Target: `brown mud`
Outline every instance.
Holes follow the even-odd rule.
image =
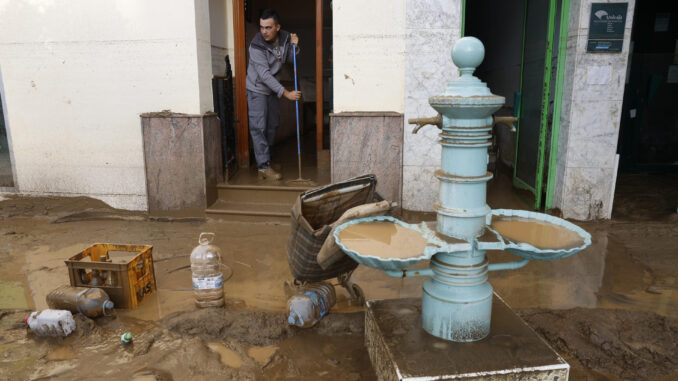
[[[678,376],[678,323],[651,313],[637,311],[575,308],[568,310],[520,310],[521,317],[541,335],[547,339],[558,353],[566,357],[574,369],[571,379],[578,380],[598,376],[613,379],[644,380],[653,379],[668,375]]]
[[[283,223],[249,223],[196,219],[154,219],[143,213],[112,210],[99,201],[83,198],[10,198],[0,201],[0,316],[0,379],[163,379],[168,380],[220,378],[227,379],[375,379],[364,345],[362,308],[351,302],[344,290],[337,286],[337,305],[316,327],[306,330],[287,326],[284,313],[286,300],[283,284],[291,279],[284,250],[290,225]],[[576,223],[593,235],[593,245],[578,255],[554,262],[533,261],[521,270],[492,272],[489,279],[497,293],[555,347],[573,365],[572,380],[643,379],[668,380],[678,372],[678,365],[666,360],[674,352],[667,335],[675,335],[675,322],[678,317],[678,229],[673,210],[655,209],[642,213],[656,217],[633,220],[633,213],[609,221]],[[143,301],[136,310],[116,310],[115,316],[92,320],[76,314],[77,331],[65,339],[46,339],[33,336],[22,323],[30,310],[47,308],[45,297],[52,290],[69,282],[64,260],[96,242],[152,245],[158,291]],[[194,305],[188,256],[202,231],[213,231],[232,276],[225,284],[226,307],[200,310]],[[368,299],[420,297],[422,278],[394,279],[377,270],[360,266],[353,275]],[[493,207],[513,207],[508,191],[489,201]],[[663,361],[651,371],[637,364],[644,355]],[[487,252],[491,263],[515,260],[509,253]],[[618,349],[594,357],[598,338]],[[631,198],[615,200],[615,210],[635,210]],[[128,330],[135,335],[132,346],[120,344],[120,335]],[[435,219],[410,214],[411,222]],[[562,325],[556,330],[549,325],[551,320]]]

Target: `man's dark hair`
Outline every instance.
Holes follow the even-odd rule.
[[[260,19],[264,20],[272,18],[274,20],[275,24],[279,24],[279,18],[277,14],[273,9],[268,8],[262,10],[261,13]]]

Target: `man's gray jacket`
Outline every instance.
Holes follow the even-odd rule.
[[[280,60],[278,57],[272,44],[265,41],[260,33],[256,34],[251,43],[249,49],[249,61],[247,70],[246,85],[246,90],[266,95],[274,93],[279,97],[283,96],[284,88],[279,81],[280,72],[283,65],[293,59],[292,54],[292,46],[290,42],[290,33],[281,29],[278,34],[280,53]],[[297,46],[297,55],[300,49]]]

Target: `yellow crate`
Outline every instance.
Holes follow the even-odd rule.
[[[115,308],[134,309],[149,295],[156,291],[156,284],[154,272],[151,245],[125,245],[96,243],[65,261],[69,271],[70,282],[72,286],[100,288],[104,289],[115,304]]]

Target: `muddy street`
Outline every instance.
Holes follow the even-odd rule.
[[[304,330],[288,326],[285,315],[286,298],[283,284],[291,279],[285,252],[289,223],[249,223],[197,218],[149,218],[146,214],[113,210],[100,201],[83,198],[23,198],[0,200],[0,348],[0,379],[98,379],[102,378],[182,380],[224,378],[257,380],[280,379],[334,379],[365,380],[376,379],[364,346],[362,306],[353,304],[344,290],[337,287],[338,304],[315,328]],[[571,379],[614,379],[665,380],[678,378],[678,281],[676,277],[678,228],[674,214],[648,221],[623,218],[602,222],[577,223],[593,235],[593,245],[581,254],[556,262],[532,262],[519,271],[493,272],[489,279],[497,293],[512,307],[572,365]],[[29,311],[47,308],[45,297],[51,290],[70,282],[64,260],[94,243],[152,244],[158,291],[133,310],[115,309],[115,315],[94,320],[77,314],[77,331],[64,339],[44,339],[30,333],[23,322]],[[194,305],[188,256],[202,231],[216,232],[215,244],[221,247],[224,261],[233,274],[225,283],[226,308],[199,309]],[[353,275],[369,299],[420,297],[422,278],[391,279],[380,271],[360,266]],[[510,254],[489,252],[490,262],[514,260]],[[135,336],[132,346],[120,344],[120,334],[129,331]]]

